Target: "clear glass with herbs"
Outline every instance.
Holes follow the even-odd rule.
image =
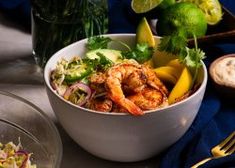
[[[32,8],[32,33],[33,55],[37,65],[43,68],[48,60],[55,52],[64,47],[74,42],[84,38],[94,36],[94,35],[105,34],[108,30],[108,7],[107,0],[59,0],[61,1],[53,0],[31,0]]]

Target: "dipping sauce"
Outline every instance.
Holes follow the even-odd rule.
[[[232,57],[226,57],[219,59],[213,63],[212,68],[210,70],[211,75],[216,83],[226,86],[233,87],[235,88],[235,55],[234,57],[230,56]]]

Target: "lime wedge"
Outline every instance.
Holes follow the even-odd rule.
[[[217,0],[199,0],[201,1],[197,0],[180,0],[184,2],[189,2],[193,3],[199,7],[203,12],[204,13],[208,24],[210,25],[214,25],[218,23],[222,18],[222,10],[220,2]]]
[[[137,13],[144,13],[149,11],[153,9],[159,5],[163,0],[132,0],[131,5],[132,9]]]

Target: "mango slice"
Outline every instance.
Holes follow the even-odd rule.
[[[167,65],[170,61],[175,59],[179,57],[170,53],[164,52],[166,51],[160,51],[158,50],[154,53],[153,58],[154,62],[156,67],[159,67]]]
[[[181,63],[180,63],[179,59],[174,59],[172,60],[167,63],[167,65],[175,68],[182,71],[185,66]]]
[[[137,27],[136,36],[136,42],[139,43],[146,43],[150,46],[148,47],[152,47],[154,48],[156,44],[155,45],[155,41],[150,27],[146,18],[144,17],[143,17]]]
[[[169,104],[173,104],[177,99],[181,97],[185,94],[191,89],[192,81],[192,76],[188,68],[186,67],[185,66],[177,82],[170,93],[169,97],[168,98],[168,102]]]
[[[152,58],[150,59],[143,64],[151,68],[154,68],[155,66]]]
[[[163,66],[155,69],[154,70],[156,74],[160,80],[174,84],[176,84],[177,81],[181,74],[181,69],[179,69],[169,66]]]

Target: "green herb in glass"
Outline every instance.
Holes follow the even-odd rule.
[[[36,62],[39,66],[43,68],[48,60],[55,52],[64,47],[74,42],[84,38],[89,37],[96,35],[105,34],[108,29],[108,13],[107,0],[59,0],[61,1],[53,0],[31,0],[32,8],[32,31],[33,53]]]

